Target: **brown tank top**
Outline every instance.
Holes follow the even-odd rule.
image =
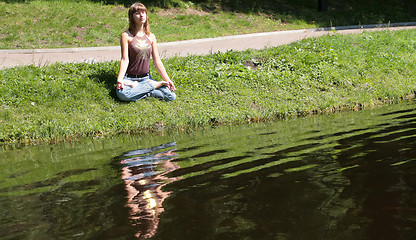
[[[148,36],[145,34],[142,36],[135,36],[130,43],[128,47],[129,64],[127,70],[127,74],[142,75],[149,73],[149,69],[150,59],[152,52],[152,47],[151,42]]]

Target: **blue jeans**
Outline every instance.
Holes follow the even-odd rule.
[[[122,89],[116,89],[116,94],[119,99],[123,101],[134,101],[142,99],[148,97],[154,97],[166,101],[172,101],[176,99],[176,94],[169,89],[169,88],[165,86],[155,89],[149,81],[154,82],[158,82],[151,78],[150,73],[148,76],[141,78],[135,78],[124,76],[124,80],[136,81],[140,84],[137,86],[132,88],[132,87],[124,85]]]

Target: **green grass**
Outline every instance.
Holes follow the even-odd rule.
[[[83,137],[102,136],[123,133],[155,131],[181,131],[220,124],[232,124],[275,119],[280,117],[355,109],[362,108],[411,97],[416,92],[416,40],[416,30],[398,31],[367,32],[356,35],[336,35],[307,39],[289,45],[257,51],[251,50],[240,52],[232,51],[201,56],[176,57],[164,60],[165,67],[176,84],[178,99],[173,102],[162,102],[155,99],[148,99],[131,103],[122,103],[117,100],[114,90],[118,67],[118,61],[92,64],[55,64],[41,68],[33,66],[19,67],[0,71],[0,142],[27,142],[68,140]],[[152,67],[153,76],[160,80]]]
[[[158,42],[163,42],[249,33],[348,25],[390,23],[412,21],[416,21],[416,11],[412,0],[387,0],[382,2],[375,0],[362,1],[354,0],[328,0],[330,6],[328,12],[317,12],[317,1],[307,0],[240,0],[236,1],[226,0],[194,0],[190,1],[172,0],[143,0],[149,9],[152,30],[158,38]],[[117,1],[88,0],[2,0],[0,4],[0,49],[21,49],[107,46],[113,46],[118,45],[120,35],[126,28],[128,24],[127,15],[127,7],[132,1],[121,0]]]

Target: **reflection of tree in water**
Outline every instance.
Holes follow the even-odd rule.
[[[180,167],[171,161],[179,156],[172,149],[168,150],[176,145],[174,141],[173,143],[163,144],[156,147],[136,150],[128,152],[122,155],[121,165],[123,165],[122,172],[122,179],[124,180],[127,193],[127,202],[126,206],[130,208],[130,217],[138,231],[135,237],[142,238],[151,238],[156,232],[159,221],[159,215],[164,210],[162,204],[165,198],[169,196],[170,192],[163,192],[161,188],[165,185],[176,180],[175,178],[169,178],[164,175]]]

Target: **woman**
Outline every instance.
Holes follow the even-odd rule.
[[[128,13],[129,19],[129,29],[121,34],[120,44],[121,46],[121,58],[116,91],[118,98],[123,101],[135,101],[149,96],[158,98],[167,101],[172,101],[177,97],[173,91],[176,90],[174,84],[170,79],[160,58],[155,35],[150,32],[149,21],[146,7],[140,3],[134,3],[129,9]],[[154,65],[164,81],[157,82],[151,78],[149,71],[150,59],[152,55]]]

